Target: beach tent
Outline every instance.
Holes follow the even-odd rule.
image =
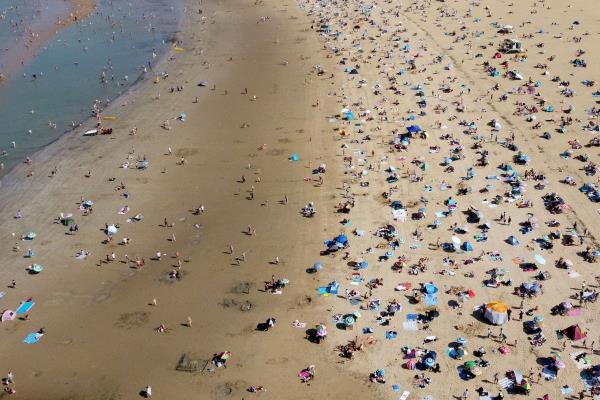
[[[438,292],[438,288],[432,283],[428,283],[424,285],[423,288],[424,293],[431,295],[435,294]]]
[[[489,303],[485,305],[484,310],[484,316],[487,320],[493,324],[497,325],[501,325],[508,322],[508,316],[507,312],[510,307],[505,303],[495,301]]]
[[[578,341],[586,338],[587,334],[581,329],[579,325],[571,325],[563,331],[566,336],[571,340]]]
[[[508,237],[506,241],[510,244],[514,246],[518,245],[519,243],[519,242],[516,237],[511,235],[511,236]]]
[[[10,321],[14,320],[16,318],[16,314],[14,311],[10,310],[6,310],[1,314],[0,319],[1,322]]]
[[[461,246],[462,250],[467,251],[473,251],[473,247],[471,243],[469,242],[463,242]]]

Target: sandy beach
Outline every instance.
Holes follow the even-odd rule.
[[[395,3],[224,0],[188,4],[182,31],[170,54],[145,77],[145,81],[100,114],[115,116],[101,124],[113,134],[82,136],[95,122],[64,136],[3,177],[0,192],[0,233],[3,239],[0,308],[7,320],[0,323],[1,376],[11,373],[3,396],[27,399],[136,399],[140,396],[175,399],[315,399],[345,397],[409,399],[592,398],[594,366],[600,362],[597,293],[598,208],[578,188],[596,183],[598,62],[598,9],[581,0],[482,4],[463,1]],[[515,39],[527,51],[503,52],[497,48],[504,39]],[[8,313],[28,302],[36,305],[17,315]],[[34,263],[43,267],[42,272],[29,270]]]

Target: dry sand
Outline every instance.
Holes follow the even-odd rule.
[[[487,91],[497,81],[502,88],[494,97],[520,83],[486,77],[481,65],[501,38],[488,23],[496,20],[515,25],[516,36],[544,27],[548,34],[523,41],[526,47],[545,41],[544,55],[532,48],[527,62],[517,66],[523,75],[537,80],[541,70],[532,67],[556,53],[549,76],[540,77],[543,95],[558,109],[562,98],[550,81],[552,74],[577,83],[578,96],[568,100],[583,120],[593,88],[582,88],[580,80],[597,78],[598,55],[590,53],[599,33],[593,31],[599,15],[583,2],[538,2],[538,14],[529,14],[530,5],[490,4],[492,17],[487,17],[482,5],[467,17],[468,2],[418,3],[423,10],[398,6],[399,17],[378,12],[397,5],[381,2],[372,17],[380,24],[387,20],[388,33],[370,26],[354,3],[338,5],[343,9],[331,24],[345,32],[342,39],[325,43],[293,1],[246,3],[234,0],[188,7],[186,25],[182,33],[181,50],[154,71],[166,70],[170,74],[157,84],[146,84],[120,100],[106,114],[116,115],[114,135],[83,138],[75,132],[33,156],[33,166],[21,165],[3,180],[1,218],[4,247],[1,277],[8,284],[15,278],[16,289],[6,289],[0,309],[15,307],[32,295],[36,303],[29,320],[1,323],[2,373],[15,372],[17,397],[35,399],[135,399],[147,384],[153,387],[153,397],[229,399],[251,398],[317,399],[356,395],[364,398],[399,398],[391,383],[411,391],[411,398],[460,396],[466,387],[473,391],[481,385],[495,395],[494,375],[516,367],[537,377],[537,356],[548,357],[553,349],[561,353],[566,366],[556,381],[534,385],[529,399],[548,393],[551,399],[560,398],[560,386],[571,384],[576,393],[584,386],[568,354],[553,332],[579,322],[597,342],[596,303],[583,310],[582,318],[550,316],[548,308],[576,293],[583,280],[594,284],[594,267],[575,254],[582,246],[566,247],[556,242],[553,251],[528,250],[529,239],[549,232],[543,222],[552,217],[544,209],[540,195],[557,190],[576,212],[552,216],[560,220],[563,231],[575,221],[589,232],[586,244],[596,243],[598,218],[594,205],[575,189],[558,182],[572,174],[579,184],[594,179],[577,170],[582,163],[557,158],[569,139],[583,134],[574,126],[572,135],[554,134],[551,142],[539,138],[524,118],[511,115],[516,96],[499,105]],[[501,140],[514,131],[518,145],[533,158],[528,167],[545,174],[549,182],[542,192],[534,189],[534,182],[527,182],[526,199],[533,200],[534,208],[518,209],[514,203],[491,209],[481,203],[507,188],[496,180],[491,194],[478,192],[498,164],[511,161],[512,152],[488,142],[489,167],[476,169],[477,177],[467,182],[474,190],[468,196],[458,196],[459,211],[473,204],[493,226],[488,242],[475,243],[474,257],[482,251],[502,251],[504,263],[487,259],[464,267],[468,254],[450,254],[459,264],[453,276],[441,275],[443,252],[427,248],[438,239],[450,240],[449,224],[466,224],[466,217],[457,212],[436,231],[425,229],[453,191],[438,190],[442,178],[454,186],[474,162],[475,151],[467,148],[453,175],[438,164],[448,154],[449,142],[440,139],[441,133],[453,133],[468,148],[473,140],[461,133],[460,120],[476,121],[482,135],[489,140],[490,128],[483,128],[493,117],[502,121]],[[471,316],[472,306],[497,299],[518,308],[520,298],[511,294],[513,287],[482,288],[485,271],[498,266],[509,268],[515,286],[531,279],[532,273],[523,272],[510,259],[520,255],[530,262],[534,254],[544,254],[553,279],[544,282],[544,295],[525,301],[525,309],[539,305],[548,342],[532,351],[519,320],[503,325],[509,343],[519,342],[506,357],[491,353],[499,344],[484,337],[488,326]],[[337,330],[331,322],[332,314],[347,313],[357,309],[341,297],[317,297],[315,288],[337,279],[343,288],[351,288],[346,278],[351,271],[340,255],[319,256],[323,241],[343,232],[351,236],[350,260],[364,257],[370,265],[362,274],[366,280],[381,276],[386,284],[372,292],[384,304],[395,297],[404,308],[387,327],[376,327],[375,312],[365,311],[354,330]],[[425,311],[421,305],[411,305],[403,293],[393,292],[398,281],[415,285],[433,280],[440,287],[439,318],[417,333],[401,331],[405,314]],[[403,369],[401,346],[421,346],[426,335],[436,335],[440,340],[427,346],[437,351],[442,374],[427,373],[433,382],[425,388],[412,387],[414,371]],[[418,275],[399,274],[390,269],[394,261],[377,262],[389,246],[363,253],[382,241],[372,235],[376,228],[392,222],[405,242],[394,252],[409,257],[409,265],[429,256],[428,271]],[[412,85],[423,84],[429,100],[428,114],[417,122],[429,132],[429,141],[415,140],[407,153],[390,152],[389,142],[393,128],[403,130],[410,122],[399,119],[418,109]],[[427,219],[397,223],[380,195],[389,188],[384,169],[391,165],[399,168],[401,178],[393,197],[406,204],[423,196],[429,199]],[[446,356],[447,343],[466,336],[469,351],[485,345],[491,365],[481,376],[464,383],[456,372],[461,363]],[[410,41],[418,70],[398,77],[398,86],[406,94],[394,96],[385,75],[406,67],[398,48],[390,60],[383,57],[393,43],[391,30],[407,28],[397,36]],[[202,360],[229,349],[233,354],[226,368],[195,375],[174,370],[181,353],[191,352]],[[335,353],[335,346],[355,337],[369,325],[378,341],[346,362]],[[304,329],[293,328],[291,322],[297,319],[311,326],[324,321],[331,332],[325,344],[316,345],[304,339]],[[541,227],[527,235],[518,234],[521,246],[512,247],[502,241],[531,213],[535,213]],[[456,297],[444,293],[451,285],[474,289],[475,299],[465,303],[460,316],[446,305]],[[357,113],[370,109],[373,119],[359,125],[327,120],[348,105]],[[465,42],[453,44],[454,36],[444,35],[467,25],[469,36],[476,28],[484,32],[465,57]],[[424,182],[412,183],[402,175],[407,168],[417,169],[409,160],[423,156],[431,168],[423,174]],[[116,242],[126,235],[132,239],[128,246],[102,243],[104,223],[121,225]],[[80,229],[75,236],[65,235],[65,227],[51,222],[61,212],[73,212]],[[568,23],[579,19],[578,34],[589,31],[581,44],[551,38],[564,31],[569,38]],[[287,277],[291,282],[280,296],[262,292],[264,280]],[[348,215],[333,214],[334,206],[343,199],[343,181],[357,206]],[[36,251],[35,261],[47,268],[38,276],[28,276],[24,268],[32,262],[22,257],[28,246]],[[561,255],[574,260],[578,279],[552,266]],[[587,50],[588,69],[574,69],[568,61],[579,47]],[[149,159],[149,168],[144,171],[118,168],[128,157]],[[467,111],[448,121],[463,82],[472,89],[461,97]],[[317,377],[310,385],[300,384],[296,373],[311,364],[316,365]],[[183,279],[171,283],[165,278],[181,252]],[[44,327],[48,333],[34,346],[21,343],[27,333]],[[369,384],[368,375],[380,367],[386,369],[387,385]],[[272,315],[279,323],[270,332],[254,332],[256,325]],[[300,207],[314,200],[318,213],[308,220],[299,215]],[[310,171],[322,162],[329,166],[321,187]],[[81,198],[95,200],[94,211],[89,217],[77,209]],[[454,91],[440,98],[428,95],[450,80]],[[141,270],[123,261],[125,256],[146,258]],[[457,16],[438,19],[439,7],[457,8]],[[326,267],[313,276],[304,271],[319,259]],[[411,249],[415,229],[424,231],[421,247]],[[505,210],[512,218],[512,227],[494,221]],[[247,394],[248,385],[265,385],[267,393]],[[39,235],[32,243],[17,238],[31,229]],[[80,248],[92,252],[86,261],[73,257]],[[360,64],[359,76],[343,72],[344,67]],[[433,107],[438,103],[450,108],[446,114],[435,114]],[[395,341],[384,340],[386,330],[399,331]],[[144,221],[126,223],[125,219],[142,212]],[[333,57],[322,45],[344,49]],[[131,197],[121,197],[123,190],[114,189],[122,181]],[[447,51],[448,58],[434,65],[433,58]],[[202,204],[207,212],[193,216],[192,210]],[[101,263],[114,250],[118,261]],[[131,210],[124,217],[116,212],[126,204]],[[314,67],[319,63],[327,72],[319,77]],[[170,330],[159,334],[154,329],[164,323]],[[325,10],[329,17],[336,15],[337,5]],[[350,228],[339,224],[345,216],[352,221]],[[365,229],[365,237],[350,234],[355,229]],[[248,224],[256,229],[256,235],[245,235]],[[352,168],[341,156],[354,155]],[[182,111],[188,115],[184,123],[175,119]],[[151,259],[158,250],[164,253],[161,261]],[[169,87],[184,86],[181,92],[169,93]],[[438,154],[429,153],[429,146],[441,146]],[[432,184],[434,192],[425,193],[422,186]],[[245,261],[236,263],[234,258],[245,252]],[[351,59],[346,65],[337,64],[342,56]],[[339,128],[352,133],[341,140]],[[169,118],[171,130],[159,126]],[[20,208],[25,218],[12,218]],[[338,19],[346,20],[348,26],[339,28]],[[188,316],[193,320],[192,328],[184,325]],[[449,129],[435,129],[439,120]],[[357,173],[373,166],[362,178]],[[56,166],[58,174],[50,178],[50,171]],[[288,160],[296,152],[301,161]],[[162,227],[164,217],[173,227]],[[520,21],[533,21],[521,29]]]

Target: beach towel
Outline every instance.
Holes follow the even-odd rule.
[[[417,331],[418,329],[417,322],[415,321],[404,321],[403,324],[403,330],[408,331]]]
[[[432,306],[437,305],[437,295],[430,295],[428,294],[423,297],[425,297],[425,301],[427,306]]]
[[[589,356],[582,357],[578,359],[577,357],[581,354],[586,352],[584,351],[577,351],[579,352],[570,353],[570,358],[572,359],[576,366],[579,370],[587,368],[591,365],[590,362]]]
[[[513,386],[513,382],[508,378],[507,379],[506,377],[499,380],[498,385],[501,387],[499,388],[505,389],[509,388]]]
[[[401,390],[399,385],[397,384],[393,384],[392,387],[393,392],[399,392]]]
[[[418,315],[416,314],[407,314],[406,316],[406,320],[409,321],[417,321],[418,317]]]
[[[568,386],[564,386],[561,388],[561,392],[563,395],[567,395],[573,393],[573,388],[572,388]]]
[[[305,322],[301,322],[297,320],[296,320],[292,322],[292,327],[301,328],[305,328],[307,324]]]
[[[30,300],[22,303],[21,304],[17,309],[15,312],[20,315],[21,315],[25,314],[31,310],[31,309],[35,304],[36,303]]]
[[[580,308],[572,308],[567,311],[567,316],[573,316],[571,317],[581,316],[582,314],[582,309]]]
[[[404,391],[401,396],[399,400],[404,400],[408,399],[408,398],[410,394],[410,392],[408,391]]]
[[[34,344],[38,342],[41,338],[43,335],[43,334],[36,332],[32,332],[28,334],[23,341],[24,343],[29,344]]]

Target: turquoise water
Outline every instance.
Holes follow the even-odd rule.
[[[5,172],[29,155],[54,141],[75,123],[81,122],[90,116],[94,101],[99,100],[104,103],[113,100],[128,89],[158,57],[168,49],[172,38],[177,30],[183,13],[182,6],[168,0],[134,0],[130,1],[114,0],[99,0],[97,11],[87,19],[60,32],[50,40],[33,60],[22,68],[18,74],[0,87],[0,162],[5,163]],[[0,40],[10,40],[15,34],[0,29]],[[6,3],[6,0],[0,0],[0,11]],[[104,83],[100,78],[104,71],[106,78]],[[11,145],[16,141],[16,149]]]

